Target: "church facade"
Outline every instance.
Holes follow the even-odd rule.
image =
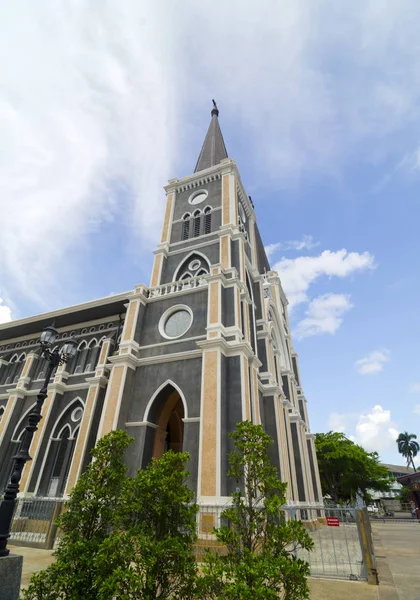
[[[126,429],[135,440],[125,457],[131,474],[168,449],[189,451],[190,484],[200,504],[221,504],[232,491],[233,483],[227,478],[228,454],[232,447],[229,434],[240,420],[261,423],[274,441],[269,452],[282,480],[287,482],[287,502],[300,509],[302,519],[315,519],[323,504],[313,436],[310,432],[306,399],[302,390],[297,357],[292,345],[286,298],[277,272],[271,271],[258,230],[253,204],[244,188],[235,161],[228,157],[218,119],[218,109],[213,107],[210,125],[194,173],[181,179],[171,179],[165,188],[167,199],[161,238],[155,253],[150,285],[137,285],[131,291],[60,310],[0,325],[0,486],[4,488],[31,409],[35,402],[47,365],[39,355],[38,339],[43,329],[54,321],[59,334],[58,343],[75,336],[79,351],[70,364],[59,367],[49,388],[41,422],[30,449],[32,460],[26,464],[21,484],[21,495],[53,498],[67,496],[90,460],[90,451],[97,439],[116,428]]]

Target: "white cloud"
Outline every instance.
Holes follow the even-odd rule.
[[[361,253],[355,252],[348,253],[345,249],[337,251],[326,250],[317,256],[309,256],[299,257],[292,259],[283,258],[273,265],[273,269],[278,271],[285,291],[289,301],[292,306],[308,300],[307,292],[311,284],[323,276],[336,276],[342,278],[349,276],[357,272],[375,268],[374,257],[368,252]]]
[[[11,313],[11,309],[7,306],[3,304],[3,300],[4,299],[0,298],[0,323],[4,323],[8,322],[12,320]]]
[[[355,362],[355,366],[358,372],[363,375],[372,374],[376,374],[383,370],[384,364],[390,360],[390,354],[389,350],[385,349],[380,349],[373,351],[365,357],[359,359]]]
[[[300,339],[311,336],[325,333],[334,334],[340,326],[342,322],[342,316],[352,308],[349,296],[342,294],[334,294],[325,294],[314,299],[309,303],[308,308],[305,313],[306,317],[298,323],[295,332],[297,339]]]
[[[420,404],[416,404],[413,409],[414,414],[419,415],[420,415]]]
[[[376,405],[368,411],[360,414],[350,413],[331,413],[329,421],[329,425],[332,430],[344,433],[351,439],[362,446],[368,451],[381,451],[394,449],[399,432],[391,417],[391,411],[384,409],[381,405]]]
[[[18,3],[5,3],[0,12],[0,53],[3,59],[0,104],[0,231],[1,281],[11,298],[23,293],[42,304],[42,296],[51,298],[63,287],[61,273],[76,286],[83,268],[81,255],[88,247],[89,233],[108,220],[124,220],[128,234],[125,241],[138,234],[137,255],[155,244],[164,201],[161,189],[169,176],[188,174],[177,171],[183,155],[193,164],[200,148],[190,146],[203,140],[203,111],[213,94],[219,102],[222,121],[229,121],[241,137],[236,146],[247,147],[247,163],[268,187],[293,181],[306,172],[336,176],[350,160],[384,162],[401,153],[395,134],[415,135],[420,103],[420,60],[417,50],[419,6],[414,0],[384,5],[383,0],[358,0],[340,3],[340,11],[331,10],[332,2],[319,3],[300,0],[265,0],[261,3],[186,1],[181,12],[177,3],[160,3],[153,0],[91,3],[79,0],[69,3],[24,0]],[[304,300],[311,278],[293,294],[296,301]],[[291,278],[290,267],[286,262],[284,279]],[[229,53],[230,68],[220,68]]]
[[[414,393],[415,394],[420,393],[420,382],[415,382],[410,385],[409,390],[410,393]]]
[[[310,250],[318,246],[319,246],[320,242],[315,242],[312,235],[303,235],[301,240],[292,240],[270,244],[265,247],[265,251],[269,260],[279,251],[283,251],[294,250],[299,251],[305,249]]]

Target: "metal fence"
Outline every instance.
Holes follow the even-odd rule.
[[[366,562],[358,515],[359,509],[351,508],[342,509],[338,508],[323,509],[284,507],[284,519],[301,519],[314,543],[314,548],[310,552],[297,547],[296,543],[291,545],[290,550],[296,557],[304,560],[309,563],[312,576],[357,580],[368,580],[368,566]],[[201,505],[198,515],[198,537],[196,551],[198,561],[202,560],[206,549],[223,553],[225,550],[216,537],[214,528],[229,524],[222,514],[226,506],[219,506]],[[363,531],[365,538],[371,537],[371,531]]]
[[[57,533],[57,528],[54,523],[61,512],[64,504],[64,500],[60,498],[56,499],[52,498],[19,498],[16,503],[10,538],[11,543],[15,545],[29,546],[47,549],[52,549],[54,544]]]
[[[295,556],[308,562],[313,576],[358,580],[369,580],[369,574],[375,566],[374,561],[370,525],[366,510],[351,508],[335,508],[315,509],[311,507],[285,507],[281,518],[301,520],[314,543],[314,549],[309,552],[300,548],[295,544],[291,544],[290,550]],[[38,498],[20,498],[17,502],[10,538],[11,544],[50,549],[54,547],[58,532],[55,521],[62,511],[64,503],[64,499]],[[200,505],[197,517],[197,530],[196,555],[199,562],[203,559],[206,549],[223,553],[227,551],[215,536],[215,528],[230,524],[223,516],[223,510],[229,506]]]

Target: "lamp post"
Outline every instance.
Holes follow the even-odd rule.
[[[28,417],[28,422],[17,454],[13,458],[14,462],[10,480],[5,490],[4,497],[0,505],[0,557],[8,556],[10,551],[7,547],[7,543],[10,533],[16,498],[19,491],[19,485],[24,467],[27,461],[31,460],[29,451],[34,434],[42,417],[41,413],[44,402],[48,394],[47,388],[54,370],[60,365],[65,363],[76,355],[77,345],[74,339],[70,339],[63,344],[60,349],[50,350],[58,335],[57,329],[52,325],[47,327],[40,336],[41,354],[48,362],[44,383],[38,395],[36,404]]]

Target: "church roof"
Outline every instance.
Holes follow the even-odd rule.
[[[208,131],[201,150],[194,172],[198,172],[216,165],[222,160],[229,157],[228,156],[226,148],[223,138],[218,119],[219,111],[214,100],[213,101],[214,106],[211,112],[211,120]]]

